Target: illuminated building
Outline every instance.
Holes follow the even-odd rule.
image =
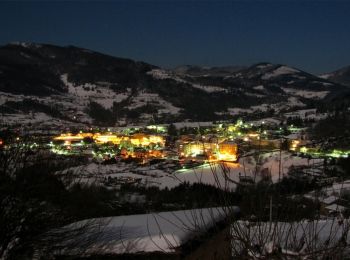
[[[79,133],[75,135],[73,135],[70,133],[66,134],[62,134],[59,136],[53,138],[53,140],[58,141],[63,141],[64,143],[64,145],[68,146],[73,143],[80,143],[84,138],[89,137],[93,137],[93,134],[89,133]]]
[[[219,144],[219,149],[217,154],[217,158],[218,160],[227,161],[236,162],[238,158],[237,156],[238,150],[237,144],[234,142],[230,141],[226,141]]]
[[[165,139],[162,137],[164,136],[154,135],[139,134],[135,134],[129,138],[131,139],[130,140],[133,145],[138,146],[148,146],[151,144],[159,145],[163,147],[165,146]]]
[[[113,134],[102,134],[98,133],[94,134],[88,133],[80,133],[75,135],[69,134],[61,134],[60,136],[54,137],[54,140],[63,141],[66,146],[76,141],[82,141],[84,138],[89,137],[91,138],[98,144],[112,143],[116,145],[120,144],[124,141],[129,141],[132,145],[137,146],[148,146],[151,144],[158,145],[164,148],[165,144],[165,140],[163,136],[157,135],[135,134],[131,136],[125,136]]]
[[[116,144],[120,144],[120,143],[124,138],[122,136],[114,135],[105,135],[95,134],[93,137],[93,138],[97,144],[110,143]]]
[[[190,142],[182,142],[178,144],[178,151],[180,156],[189,157],[196,157],[196,156],[205,154],[206,155],[211,154],[218,149],[218,147],[217,143],[213,142],[207,142],[194,141]]]
[[[162,150],[149,150],[148,153],[148,157],[153,158],[163,158],[164,156],[164,154]]]
[[[290,146],[290,150],[295,151],[296,151],[300,143],[300,141],[298,140],[292,140]]]

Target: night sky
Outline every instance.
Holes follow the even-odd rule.
[[[59,2],[49,1],[30,2],[26,1],[16,2],[12,1],[0,2],[0,44],[18,41],[80,46],[116,56],[130,58],[165,67],[172,67],[185,64],[191,64],[211,66],[228,65],[247,65],[264,61],[291,65],[315,73],[328,72],[350,64],[350,1],[255,1],[209,1],[205,2],[199,1],[130,1],[108,2],[63,1]]]

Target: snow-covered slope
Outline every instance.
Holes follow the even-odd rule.
[[[182,69],[166,70],[141,62],[113,57],[73,46],[63,47],[44,44],[17,43],[0,47],[0,112],[2,116],[2,125],[23,125],[30,124],[33,118],[43,118],[43,113],[47,118],[46,123],[62,120],[68,124],[95,124],[114,125],[120,122],[149,123],[154,122],[172,122],[188,120],[207,121],[228,119],[235,115],[273,112],[276,116],[283,110],[291,111],[305,106],[312,101],[320,102],[346,88],[340,85],[291,67],[267,63],[260,63],[247,68],[227,67],[208,68],[188,66]]]
[[[348,66],[343,68],[342,68],[333,72],[320,75],[321,78],[341,84],[348,86],[350,86],[350,66]]]

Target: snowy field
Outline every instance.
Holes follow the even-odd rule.
[[[227,113],[231,115],[238,115],[246,113],[247,114],[252,114],[261,112],[265,112],[271,110],[272,110],[276,113],[278,113],[281,111],[286,109],[299,108],[305,107],[305,104],[300,101],[297,97],[289,97],[287,101],[288,102],[283,102],[272,104],[263,103],[263,104],[255,106],[251,106],[250,108],[239,108],[235,107],[227,109]]]
[[[329,91],[313,91],[301,90],[290,88],[282,88],[285,93],[290,94],[301,97],[312,99],[323,99],[328,93],[329,95]]]
[[[181,109],[179,108],[174,106],[170,103],[161,98],[158,94],[154,93],[141,92],[132,98],[132,102],[131,103],[128,107],[130,109],[135,109],[149,104],[157,106],[161,107],[158,109],[158,114],[166,113],[175,115],[179,113]]]
[[[292,112],[286,113],[283,115],[287,118],[290,118],[295,117],[303,119],[309,119],[320,120],[325,118],[330,115],[329,114],[323,113],[317,113],[316,109],[305,109],[301,110],[297,110]]]

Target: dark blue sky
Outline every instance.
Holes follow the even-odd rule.
[[[63,1],[59,2],[49,1],[31,2],[27,1],[15,2],[0,2],[0,45],[15,41],[25,41],[79,46],[122,57],[145,61],[159,66],[170,67],[185,64],[192,64],[213,66],[224,65],[247,65],[263,61],[287,64],[315,73],[331,71],[350,64],[350,1],[303,1],[299,0],[283,1],[255,1],[206,1],[133,1],[105,2]]]

